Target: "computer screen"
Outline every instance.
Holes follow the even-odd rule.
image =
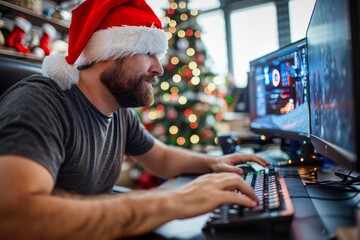
[[[301,140],[310,138],[308,93],[307,52],[306,39],[302,39],[278,50],[261,57],[250,62],[249,82],[250,128],[255,132],[261,134],[289,139]]]
[[[359,10],[358,1],[346,0],[318,0],[315,5],[309,24],[307,31],[308,59],[310,104],[311,140],[317,152],[329,159],[338,163],[342,166],[351,169],[359,169],[358,155],[359,131],[357,124],[359,120],[357,113],[360,111],[358,102],[359,80],[359,37],[360,33],[359,28]]]

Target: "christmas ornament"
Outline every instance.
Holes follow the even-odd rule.
[[[53,18],[59,19],[65,21],[70,21],[71,19],[71,13],[62,9],[62,7],[59,3],[58,5],[56,5],[54,10],[55,10],[52,15]]]
[[[25,34],[29,32],[31,28],[32,24],[27,20],[26,20],[24,16],[17,16],[15,19],[14,26],[12,31],[8,39],[7,40],[7,46],[10,47],[14,48],[19,52],[26,54],[28,54],[31,52],[29,48],[25,46],[26,41],[25,38]]]
[[[175,66],[173,64],[169,63],[166,65],[166,68],[167,72],[173,72],[175,70]]]
[[[51,51],[51,53],[63,55],[67,55],[68,46],[67,42],[66,42],[62,40],[57,40],[53,41],[50,45]]]
[[[204,128],[201,132],[201,137],[207,140],[211,140],[209,139],[213,138],[214,134],[213,131],[212,131],[208,128]]]
[[[28,40],[28,46],[30,50],[31,48],[31,52],[39,58],[41,59],[42,58],[46,55],[45,54],[44,50],[39,47],[40,42],[40,38],[38,34],[34,31],[32,30],[31,29],[30,34],[26,34],[31,37]]]
[[[150,120],[148,114],[149,116],[150,109],[149,107],[146,107],[142,108],[139,114],[140,114],[139,118],[140,117],[142,122],[144,126],[147,130],[151,129],[152,125],[152,121]]]
[[[189,46],[189,41],[187,39],[183,38],[183,39],[178,40],[177,45],[178,48],[182,50],[184,50],[188,48]]]
[[[39,47],[35,47],[32,51],[32,53],[38,57],[39,58],[43,58],[45,55],[44,50]]]
[[[183,68],[182,76],[184,76],[186,78],[191,78],[192,76],[192,70],[190,69],[186,66]]]
[[[205,61],[205,57],[204,54],[200,54],[202,53],[198,54],[195,56],[197,61],[197,62],[202,63]]]
[[[152,131],[155,136],[160,136],[164,134],[165,134],[165,129],[164,125],[163,125],[159,123],[156,123],[158,124],[154,124],[156,125],[154,126]]]
[[[34,48],[39,46],[40,42],[40,38],[38,34],[33,30],[31,30],[29,34],[26,35],[30,37],[28,38],[26,38],[28,42],[28,46],[30,49],[34,49]]]
[[[175,120],[178,116],[178,112],[173,108],[169,108],[169,109],[166,116],[167,116],[167,119],[171,120]]]

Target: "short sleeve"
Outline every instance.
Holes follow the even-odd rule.
[[[35,79],[20,82],[9,91],[8,91],[0,98],[0,155],[12,154],[19,155],[29,158],[41,164],[50,172],[54,179],[56,179],[57,174],[64,157],[65,152],[64,147],[64,132],[63,117],[61,104],[61,93],[54,84],[49,80],[38,81]]]
[[[154,137],[148,132],[140,121],[138,117],[135,112],[131,109],[127,109],[128,112],[127,117],[127,130],[126,149],[125,153],[128,155],[139,155],[144,153],[148,151],[153,147],[154,143]]]

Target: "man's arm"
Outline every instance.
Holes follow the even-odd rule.
[[[172,219],[192,217],[212,210],[222,203],[231,202],[248,206],[254,206],[256,198],[250,187],[236,174],[221,174],[209,176],[204,175],[185,187],[169,191],[158,191],[136,194],[120,194],[115,197],[87,199],[66,198],[52,195],[54,182],[50,174],[43,166],[27,158],[7,155],[0,157],[0,188],[2,192],[0,196],[0,239],[53,239],[57,238],[68,239],[111,239],[139,235],[149,231]],[[245,195],[239,195],[228,189],[240,189]],[[190,206],[186,210],[178,211],[179,205]]]
[[[139,156],[130,156],[141,163],[146,169],[157,176],[162,177],[171,178],[184,173],[198,173],[221,172],[234,172],[239,174],[243,173],[242,169],[234,166],[237,164],[247,162],[249,161],[258,163],[264,166],[270,165],[266,161],[252,154],[243,154],[237,153],[229,155],[225,155],[220,157],[214,157],[206,154],[194,152],[190,150],[172,146],[169,146],[164,144],[158,140],[155,140],[155,143],[151,150]]]

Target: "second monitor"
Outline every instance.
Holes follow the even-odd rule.
[[[252,131],[270,137],[280,137],[284,142],[289,141],[288,146],[283,146],[290,155],[302,155],[298,153],[303,149],[304,155],[308,154],[306,150],[310,143],[309,97],[308,92],[307,48],[306,39],[302,39],[278,50],[254,60],[250,62],[249,85],[250,125]]]

